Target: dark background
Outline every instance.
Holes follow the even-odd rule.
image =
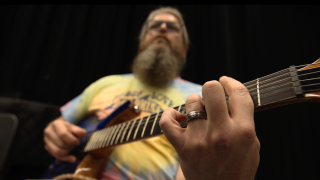
[[[104,76],[115,74],[130,73],[130,65],[137,51],[139,31],[149,12],[160,5],[0,5],[0,93],[1,97],[44,103],[59,107],[79,94],[91,83]],[[320,57],[320,20],[319,5],[169,5],[177,8],[183,13],[191,41],[191,45],[188,53],[186,67],[181,76],[185,79],[197,83],[202,84],[210,80],[216,80],[223,75],[231,76],[243,83],[264,76],[291,66],[312,63]],[[257,179],[319,179],[319,137],[319,118],[317,113],[320,105],[316,103],[304,103],[284,106],[255,113],[256,130],[261,143],[261,161],[257,174]],[[26,178],[35,178],[33,174],[28,174]]]

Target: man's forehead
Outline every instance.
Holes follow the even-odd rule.
[[[156,15],[151,19],[155,20],[170,21],[174,21],[179,22],[179,20],[173,15],[169,13],[160,13]]]

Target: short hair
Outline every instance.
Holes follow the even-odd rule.
[[[164,13],[168,13],[174,15],[179,21],[182,25],[183,39],[183,41],[185,45],[189,45],[190,42],[187,30],[183,19],[182,14],[178,9],[171,7],[161,7],[157,9],[156,9],[151,12],[150,13],[148,17],[144,23],[140,32],[139,39],[140,43],[145,37],[147,32],[147,25],[146,27],[147,22],[153,18],[158,14]]]

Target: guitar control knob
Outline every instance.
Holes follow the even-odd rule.
[[[137,113],[141,113],[140,112],[139,106],[135,105],[134,107],[134,111]]]

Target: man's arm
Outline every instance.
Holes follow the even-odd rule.
[[[181,167],[179,164],[178,170],[176,175],[176,179],[174,180],[185,180],[185,178],[181,169]]]
[[[44,135],[45,149],[53,156],[57,159],[63,161],[70,162],[74,162],[76,161],[76,157],[72,155],[69,155],[69,153],[73,148],[74,146],[79,145],[80,142],[78,138],[83,136],[86,134],[86,130],[83,129],[66,121],[65,120],[62,116],[61,116],[48,124],[44,131]]]
[[[260,143],[256,135],[253,117],[254,109],[253,103],[248,91],[243,84],[229,77],[222,77],[219,81],[210,81],[203,85],[203,101],[200,96],[195,94],[188,97],[186,104],[187,113],[198,110],[204,111],[203,107],[205,106],[207,114],[207,119],[195,119],[188,122],[187,128],[181,128],[178,122],[181,122],[187,117],[173,109],[168,109],[164,112],[160,121],[160,126],[167,138],[172,144],[178,153],[180,164],[184,175],[186,179],[221,179],[225,180],[232,179],[243,179],[245,180],[254,179],[258,166],[260,158],[259,152],[260,150]],[[225,91],[229,96],[229,103],[227,107],[225,96]]]

